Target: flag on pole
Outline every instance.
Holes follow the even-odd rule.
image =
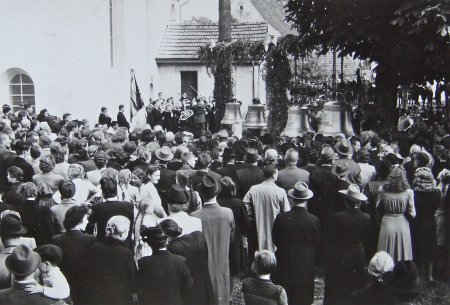
[[[141,97],[137,82],[135,77],[134,70],[131,70],[131,78],[130,91],[131,95],[130,104],[130,121],[132,122],[134,117],[137,115],[138,111],[144,107],[144,104]]]

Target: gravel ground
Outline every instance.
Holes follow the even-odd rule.
[[[420,294],[416,300],[411,304],[415,305],[450,305],[450,284],[445,283],[441,282],[433,282],[428,285],[426,290]],[[324,274],[322,270],[317,270],[316,274],[315,283],[315,297],[313,305],[322,305],[323,301],[324,281]],[[232,305],[245,305],[243,298],[242,291],[241,280],[237,280],[237,281],[232,293]]]

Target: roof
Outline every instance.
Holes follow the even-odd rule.
[[[210,24],[206,25],[196,24],[179,24],[175,25],[168,25],[165,30],[156,60],[161,62],[162,61],[170,59],[177,59],[194,60],[198,59],[197,53],[200,47],[204,46],[213,41],[217,41],[219,31],[218,24]],[[259,22],[257,23],[246,23],[232,24],[232,39],[235,40],[237,39],[255,41],[264,40],[268,32],[268,24],[265,22]]]
[[[285,11],[284,6],[282,1],[278,0],[251,0],[252,3],[264,19],[282,35],[292,34],[296,34],[296,31],[292,29],[290,24],[285,20]]]

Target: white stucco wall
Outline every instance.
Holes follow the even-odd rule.
[[[122,103],[129,107],[130,85],[130,69],[134,69],[142,95],[146,101],[149,97],[150,82],[154,82],[157,91],[158,83],[157,68],[154,61],[168,13],[168,3],[161,1],[136,0],[130,1],[113,0],[113,43],[114,63],[111,68],[110,55],[109,0],[91,0],[87,1],[65,0],[0,0],[0,40],[2,44],[0,52],[0,103],[9,103],[9,81],[13,74],[11,69],[19,68],[25,71],[33,80],[35,85],[36,109],[46,108],[53,114],[60,115],[66,112],[72,113],[74,118],[87,118],[95,122],[102,106],[109,107],[111,115],[115,117],[118,105]]]

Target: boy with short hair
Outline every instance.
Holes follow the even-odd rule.
[[[36,273],[37,281],[38,283],[31,285],[27,285],[25,289],[29,294],[39,293],[49,298],[56,299],[64,299],[70,297],[70,287],[65,277],[60,270],[58,266],[62,259],[62,250],[57,246],[49,244],[43,245],[34,250],[41,256],[41,262]]]

